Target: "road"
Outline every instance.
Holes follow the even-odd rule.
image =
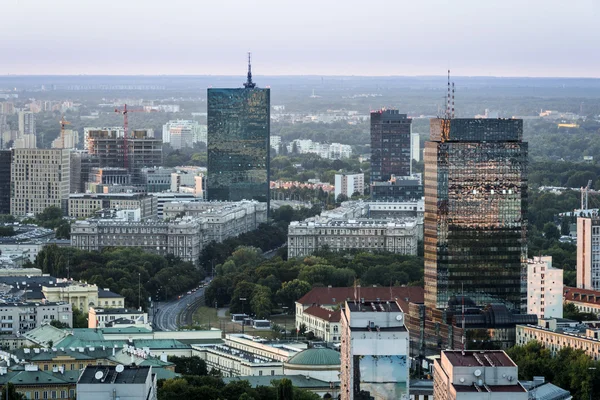
[[[165,331],[175,331],[181,326],[187,325],[191,324],[191,318],[194,312],[199,306],[203,305],[203,297],[205,288],[201,288],[190,294],[182,295],[180,299],[166,302],[157,302],[154,308],[156,311],[152,318],[153,329]],[[208,280],[203,283],[207,284],[211,281]]]

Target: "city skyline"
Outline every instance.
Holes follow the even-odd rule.
[[[244,65],[243,56],[249,50],[255,54],[256,75],[309,75],[414,76],[434,75],[449,68],[458,76],[600,77],[597,66],[600,62],[600,55],[589,50],[589,45],[600,38],[595,22],[600,14],[600,5],[592,0],[580,0],[565,4],[557,0],[533,0],[524,4],[515,0],[485,3],[463,0],[449,4],[443,1],[403,2],[376,1],[367,5],[357,0],[352,0],[343,4],[312,1],[290,4],[267,0],[248,3],[238,2],[196,3],[186,0],[173,0],[166,9],[161,2],[134,0],[120,6],[118,11],[101,3],[60,0],[50,3],[33,0],[3,4],[5,22],[0,28],[0,33],[12,39],[0,43],[0,50],[4,56],[0,74],[103,75],[237,75]]]

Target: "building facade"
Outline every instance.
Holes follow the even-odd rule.
[[[531,341],[535,341],[539,343],[550,350],[550,352],[554,355],[564,348],[579,349],[583,351],[591,358],[596,361],[600,360],[600,329],[596,328],[584,329],[580,333],[576,328],[558,329],[534,325],[518,325],[516,328],[516,344],[521,346],[525,345]]]
[[[87,218],[93,216],[96,211],[107,209],[114,209],[129,210],[140,209],[140,218],[145,219],[156,217],[157,211],[157,202],[154,196],[137,193],[113,193],[105,194],[101,193],[79,194],[69,194],[69,216],[73,218]]]
[[[270,89],[258,89],[251,83],[242,89],[208,89],[208,144],[207,199],[225,201],[256,200],[269,204],[270,160]]]
[[[35,136],[36,132],[36,128],[35,113],[28,111],[20,111],[18,115],[18,121],[19,135],[31,135]]]
[[[526,259],[527,143],[522,142],[523,128],[522,120],[510,119],[431,119],[430,141],[426,143],[424,156],[425,162],[425,305],[432,308],[446,308],[452,298],[461,295],[467,296],[480,306],[492,303],[504,303],[511,311],[522,312],[524,308],[521,280]]]
[[[408,399],[409,379],[409,334],[404,324],[404,313],[397,302],[391,301],[367,301],[361,299],[357,301],[346,301],[341,313],[342,327],[341,362],[346,368],[342,368],[340,376],[341,383],[340,388],[341,400],[352,400],[362,392],[368,392],[372,399]]]
[[[85,368],[77,382],[77,400],[123,399],[132,400],[157,400],[157,377],[152,370],[152,366],[126,366],[90,365]]]
[[[202,126],[196,121],[192,120],[172,120],[163,125],[162,138],[163,143],[169,143],[173,149],[179,149],[187,147],[193,147],[193,144],[200,141],[206,143],[206,131],[204,131],[204,141],[201,137]]]
[[[433,372],[434,380],[434,388],[433,399],[438,400],[464,400],[473,399],[502,400],[506,399],[523,400],[530,399],[528,392],[518,380],[518,367],[504,351],[454,351],[446,350],[441,352],[440,360],[435,360]]]
[[[409,176],[411,173],[411,129],[412,119],[408,118],[406,114],[400,114],[398,110],[390,109],[382,109],[382,110],[371,112],[371,183],[389,181],[392,175],[399,176]]]
[[[565,304],[574,304],[578,311],[585,313],[592,313],[600,316],[600,291],[591,290],[565,286],[563,289],[563,299]]]
[[[421,180],[415,177],[406,177],[400,178],[393,176],[389,181],[383,182],[375,182],[371,184],[371,199],[374,201],[399,202],[415,201],[423,198],[423,185]]]
[[[347,198],[351,198],[354,193],[358,193],[360,195],[364,195],[364,173],[357,174],[335,174],[335,190],[334,192],[336,200],[340,194],[344,194]]]
[[[40,213],[50,206],[60,207],[66,213],[70,186],[70,149],[13,149],[13,153],[11,169],[11,204],[10,213],[16,216],[35,215]]]
[[[64,323],[71,327],[73,326],[71,303],[57,302],[29,303],[24,303],[4,303],[0,304],[0,321],[1,319],[0,331],[2,334],[15,335],[22,334],[45,324],[49,324],[53,321]]]
[[[600,219],[597,215],[596,216],[582,217],[577,218],[577,287],[581,289],[600,290]]]
[[[536,315],[540,318],[563,318],[563,269],[552,268],[552,257],[546,256],[544,257],[538,257],[528,260],[527,269],[527,313]]]
[[[10,214],[11,184],[11,172],[12,154],[11,150],[4,150],[0,149],[0,214]]]

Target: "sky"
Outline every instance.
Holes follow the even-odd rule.
[[[258,75],[348,75],[383,76],[444,75],[449,67],[456,76],[600,77],[600,0],[232,0],[2,0],[0,31],[0,74],[175,75],[246,75],[246,51],[253,53],[253,74]]]

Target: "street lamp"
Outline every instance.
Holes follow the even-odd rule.
[[[244,334],[245,322],[245,318],[243,317],[244,311],[244,303],[247,299],[244,297],[245,298],[240,297],[239,299],[242,303],[242,334]]]

